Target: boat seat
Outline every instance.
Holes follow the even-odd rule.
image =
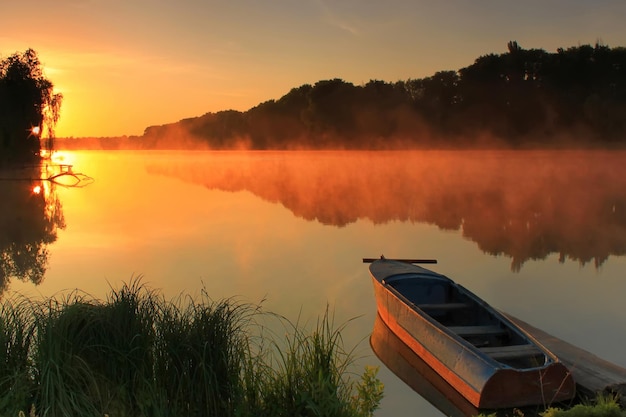
[[[487,335],[493,335],[506,334],[507,330],[499,326],[493,325],[482,325],[478,326],[452,326],[448,327],[451,331],[462,337],[478,336]]]
[[[511,359],[537,355],[543,353],[536,346],[528,344],[523,345],[518,345],[495,347],[483,347],[478,349],[482,352],[485,353],[492,358],[497,360],[504,359]]]
[[[468,303],[428,303],[426,304],[417,304],[417,307],[423,310],[439,311],[463,309],[472,307],[472,305]]]

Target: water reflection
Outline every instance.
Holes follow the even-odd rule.
[[[445,230],[460,230],[465,238],[475,242],[484,253],[511,257],[511,269],[518,271],[527,260],[544,258],[556,252],[562,261],[568,258],[584,264],[592,262],[598,267],[611,255],[626,254],[626,152],[592,151],[478,151],[450,152],[427,151],[423,152],[248,152],[198,153],[195,158],[171,159],[148,166],[149,172],[174,177],[212,189],[227,191],[248,191],[267,201],[281,204],[301,218],[339,227],[366,218],[377,224],[395,221],[431,223]]]
[[[431,368],[391,331],[377,313],[370,340],[370,344],[374,353],[391,371],[409,386],[447,416],[454,417],[477,416],[480,412]]]
[[[61,203],[57,196],[55,182],[42,179],[42,168],[37,166],[15,169],[7,169],[0,171],[0,227],[0,294],[6,290],[13,278],[38,284],[42,281],[48,265],[48,246],[57,240],[57,230],[66,228]]]

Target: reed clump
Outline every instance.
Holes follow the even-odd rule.
[[[254,414],[260,417],[318,416],[372,416],[383,396],[383,385],[376,377],[377,368],[367,367],[356,385],[349,382],[346,378],[352,367],[355,355],[353,350],[345,350],[341,335],[346,323],[338,327],[334,326],[331,315],[327,308],[325,313],[318,321],[312,333],[305,331],[306,326],[292,323],[284,318],[278,317],[286,336],[282,338],[272,336],[261,340],[271,340],[271,345],[269,349],[261,347],[259,351],[265,354],[250,367],[256,371],[249,373],[257,378],[251,391],[260,397],[246,403],[254,405],[258,402],[265,405],[255,410]]]
[[[618,399],[615,395],[607,394],[601,394],[596,397],[594,401],[585,401],[568,409],[562,409],[551,407],[541,414],[541,417],[626,417],[626,411],[621,408]]]
[[[576,404],[562,407],[552,406],[546,408],[542,410],[538,409],[529,409],[525,411],[518,409],[508,410],[500,410],[503,412],[493,412],[488,414],[482,413],[475,417],[496,417],[503,416],[526,417],[626,417],[626,412],[620,404],[620,399],[618,395],[610,393],[600,393],[594,398],[590,398],[582,397],[578,399]]]
[[[315,328],[310,329],[273,314],[262,312],[260,307],[230,299],[213,302],[204,290],[199,297],[181,296],[171,301],[149,289],[137,279],[110,293],[106,300],[97,300],[79,291],[42,302],[14,296],[0,302],[0,416],[148,416],[152,417],[189,416],[331,416],[362,417],[371,416],[382,398],[383,390],[374,368],[366,368],[359,381],[353,378],[354,350],[345,351],[341,337],[343,326],[335,327],[328,311],[319,319]],[[286,332],[279,336],[266,325],[267,320],[280,324]]]

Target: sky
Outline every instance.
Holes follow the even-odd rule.
[[[265,101],[282,97],[293,88],[323,80],[337,78],[359,85],[375,79],[389,82],[426,77],[443,70],[457,70],[472,64],[477,57],[491,53],[506,53],[508,41],[515,40],[524,49],[541,48],[553,53],[557,49],[599,42],[610,47],[626,46],[626,0],[517,0],[235,0],[0,0],[0,58],[31,48],[37,51],[47,77],[64,97],[56,133],[57,137],[94,137],[141,135],[147,126],[177,122],[181,119],[229,109],[245,111]]]

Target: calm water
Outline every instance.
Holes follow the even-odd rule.
[[[215,300],[236,296],[296,321],[313,323],[329,304],[338,325],[353,318],[344,333],[346,346],[358,345],[359,364],[379,365],[387,395],[377,416],[439,416],[443,414],[390,371],[371,350],[368,339],[375,325],[376,311],[370,278],[362,257],[435,258],[440,262],[432,268],[467,286],[496,307],[617,364],[626,367],[626,307],[623,300],[626,293],[626,152],[217,152],[78,152],[67,154],[65,162],[96,180],[84,188],[45,185],[40,194],[33,194],[31,181],[1,181],[2,273],[5,295],[15,291],[37,297],[77,288],[103,298],[110,288],[141,274],[148,285],[172,297],[181,293],[196,294],[204,287]]]

